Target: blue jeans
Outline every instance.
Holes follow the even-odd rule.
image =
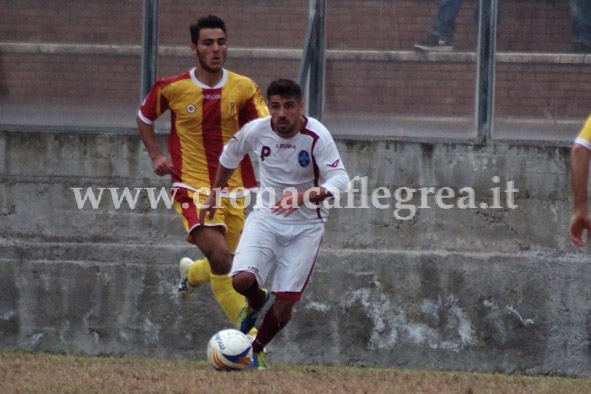
[[[463,0],[440,0],[439,8],[436,16],[432,23],[433,34],[434,34],[451,43],[455,32],[455,21],[461,7]],[[474,20],[477,25],[478,22],[478,5],[475,11]],[[497,21],[500,17],[500,0],[499,1],[499,11],[497,17]],[[577,2],[585,2],[590,0],[570,0]]]
[[[591,0],[570,0],[571,18],[571,23],[576,41],[580,41],[590,46],[591,46]]]

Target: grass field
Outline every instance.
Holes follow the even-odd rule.
[[[217,372],[204,362],[152,359],[126,359],[110,357],[96,357],[19,353],[0,353],[0,392],[5,394],[20,393],[34,394],[97,393],[103,394],[112,393],[242,393],[287,393],[360,393],[419,394],[423,393],[452,394],[513,394],[520,393],[543,394],[591,394],[591,379],[538,376],[531,376],[451,372],[414,371],[402,369],[277,365],[265,371]]]

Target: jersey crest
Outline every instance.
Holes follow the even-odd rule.
[[[305,150],[303,150],[299,152],[298,157],[298,161],[301,167],[307,167],[310,163],[310,157],[309,153]]]

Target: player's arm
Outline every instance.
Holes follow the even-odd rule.
[[[585,146],[578,144],[574,144],[570,154],[571,172],[572,206],[572,214],[569,227],[569,235],[574,244],[578,246],[584,246],[583,233],[586,228],[588,232],[586,236],[591,237],[590,229],[591,231],[591,217],[589,217],[588,204],[588,188],[589,166],[591,159],[591,151]]]
[[[322,186],[315,187],[312,187],[305,190],[301,190],[294,194],[291,190],[289,190],[283,193],[277,200],[271,210],[274,214],[281,215],[286,217],[298,209],[303,205],[310,205],[312,208],[316,204],[328,198],[333,197],[334,192]]]
[[[570,156],[571,170],[571,182],[573,211],[577,212],[588,213],[588,186],[589,166],[591,159],[591,151],[587,148],[581,145],[575,144],[572,148]]]
[[[319,148],[320,151],[317,160],[319,164],[320,177],[323,181],[322,185],[313,187],[300,191],[296,194],[288,192],[281,195],[272,209],[273,213],[288,216],[303,205],[309,205],[313,208],[315,204],[319,203],[328,198],[334,197],[338,198],[349,189],[350,179],[344,167],[336,146],[331,139],[326,146]]]
[[[317,161],[319,164],[320,178],[322,182],[321,186],[327,190],[330,194],[330,195],[338,198],[343,194],[349,190],[350,182],[350,178],[345,168],[334,140],[330,136],[323,139],[323,143],[319,148]]]
[[[334,196],[334,192],[322,186],[314,187],[308,189],[301,193],[307,196],[307,200],[312,203],[318,203],[326,199]]]
[[[160,176],[168,174],[176,174],[171,160],[163,154],[159,145],[157,139],[153,123],[147,123],[138,116],[136,119],[137,127],[141,138],[153,163],[153,169],[156,174]]]

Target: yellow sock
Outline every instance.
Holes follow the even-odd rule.
[[[196,286],[205,283],[209,283],[211,278],[211,271],[210,267],[209,262],[206,258],[194,261],[194,262],[190,267],[187,275],[189,283]]]
[[[232,285],[232,278],[226,274],[220,275],[211,274],[211,279],[210,281],[212,290],[215,297],[230,320],[231,324],[235,326],[239,311],[240,311],[245,304],[245,297],[235,291]]]

